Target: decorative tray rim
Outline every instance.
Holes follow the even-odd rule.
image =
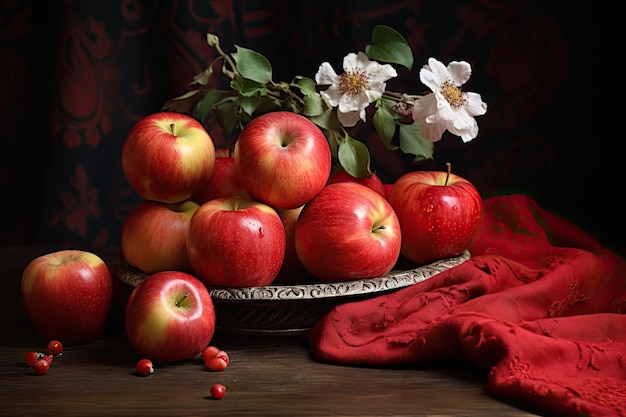
[[[439,273],[458,265],[471,258],[470,251],[466,250],[459,255],[441,259],[428,264],[405,270],[394,270],[384,276],[373,278],[324,283],[261,286],[255,287],[207,287],[214,301],[239,303],[240,302],[296,301],[311,300],[320,300],[338,297],[359,296],[382,293],[409,286],[426,280]],[[122,265],[118,273],[118,277],[127,284],[135,287],[148,276],[122,261]]]

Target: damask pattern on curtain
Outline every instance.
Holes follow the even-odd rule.
[[[474,70],[467,88],[480,93],[490,109],[479,121],[480,135],[467,145],[451,134],[435,145],[435,163],[415,166],[407,156],[387,151],[366,132],[361,133],[374,157],[372,167],[388,183],[409,169],[441,169],[450,160],[456,173],[471,179],[485,197],[516,192],[528,193],[543,206],[575,221],[609,245],[618,246],[617,212],[609,210],[617,201],[604,179],[613,173],[611,144],[605,142],[590,155],[597,128],[583,121],[598,117],[587,82],[590,60],[597,52],[589,44],[595,16],[592,9],[571,9],[565,15],[558,5],[539,0],[511,1],[360,1],[116,0],[108,1],[70,0],[43,3],[26,0],[0,2],[0,86],[0,114],[3,150],[0,178],[3,188],[2,243],[77,246],[117,245],[123,218],[139,200],[126,182],[121,167],[121,149],[126,134],[141,117],[158,110],[167,100],[184,92],[189,82],[214,58],[214,51],[205,44],[207,31],[218,34],[224,47],[239,45],[261,52],[272,62],[275,80],[288,80],[299,74],[313,77],[322,62],[327,61],[338,69],[345,54],[364,49],[376,24],[393,26],[407,39],[415,53],[415,67],[394,80],[393,89],[420,93],[425,89],[416,74],[430,56],[443,62],[466,60]],[[580,190],[580,183],[595,183],[593,201],[585,201]],[[215,126],[210,129],[218,147],[225,139]],[[587,107],[578,105],[584,93]]]

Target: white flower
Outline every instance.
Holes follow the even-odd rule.
[[[471,77],[471,67],[469,63],[456,61],[450,62],[447,68],[440,62],[434,58],[430,58],[427,65],[420,70],[420,80],[433,91],[433,94],[427,94],[415,102],[412,112],[413,120],[421,125],[421,131],[424,138],[434,142],[440,140],[443,133],[446,129],[452,133],[461,137],[464,143],[471,141],[478,135],[478,126],[473,116],[485,115],[487,108],[486,103],[482,102],[481,96],[477,93],[463,92],[460,87]]]
[[[375,61],[371,61],[362,51],[357,54],[351,53],[344,57],[343,64],[344,73],[338,76],[329,63],[325,62],[321,64],[315,78],[316,83],[331,86],[320,94],[328,106],[338,108],[338,119],[343,126],[349,127],[354,126],[360,118],[364,123],[367,119],[365,110],[369,104],[379,99],[385,90],[386,86],[385,81],[398,75],[395,70],[389,63],[382,65]]]

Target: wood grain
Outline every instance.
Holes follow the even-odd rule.
[[[0,311],[0,416],[7,416],[172,416],[515,416],[536,416],[530,408],[490,396],[485,387],[488,372],[465,360],[438,361],[418,364],[410,367],[376,368],[351,367],[320,363],[311,359],[304,336],[248,337],[217,332],[212,343],[228,352],[231,360],[227,369],[221,372],[212,372],[206,369],[198,357],[174,364],[156,364],[155,374],[145,377],[138,376],[133,369],[138,358],[128,343],[121,322],[112,322],[104,336],[90,344],[66,347],[62,356],[55,358],[48,374],[36,375],[22,361],[28,350],[44,350],[47,342],[39,338],[24,314],[19,287],[22,270],[33,257],[49,250],[42,248],[5,248],[0,248],[0,290],[3,295]],[[210,386],[215,383],[222,383],[228,388],[223,400],[215,400],[210,397]],[[114,247],[101,250],[103,258],[114,259],[117,253]]]

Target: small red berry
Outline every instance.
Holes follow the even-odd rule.
[[[209,360],[205,361],[205,365],[209,370],[214,371],[222,371],[227,368],[228,364],[223,358],[217,357],[216,357],[208,359]]]
[[[146,376],[154,373],[154,369],[153,364],[149,359],[142,359],[137,362],[136,367],[137,372],[141,375]]]
[[[50,367],[50,361],[47,360],[42,358],[36,361],[33,366],[34,371],[38,374],[44,374],[48,372]]]
[[[203,350],[201,355],[201,359],[205,362],[209,359],[214,358],[219,351],[218,347],[212,346],[208,346]]]
[[[61,342],[57,340],[53,340],[48,343],[47,348],[47,353],[51,355],[58,355],[62,353],[63,351],[63,346]]]
[[[34,351],[31,351],[27,352],[24,359],[26,364],[31,367],[34,366],[35,362],[40,359],[44,358],[44,354],[39,352]]]
[[[215,384],[210,388],[211,395],[214,399],[219,400],[220,400],[225,396],[226,388],[224,385],[220,384]]]
[[[225,362],[226,362],[226,365],[228,365],[230,361],[229,356],[226,351],[220,350],[216,353],[215,357],[218,358],[219,358]]]

